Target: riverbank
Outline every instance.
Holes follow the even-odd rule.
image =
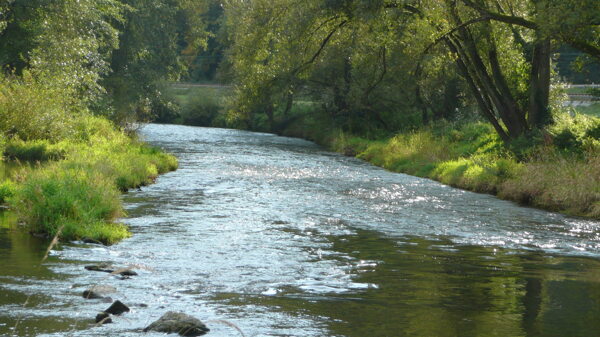
[[[106,118],[93,115],[63,96],[55,89],[45,87],[35,80],[23,81],[2,78],[0,82],[0,152],[3,162],[10,162],[12,167],[9,175],[0,181],[0,202],[15,213],[19,224],[32,233],[52,237],[59,235],[64,240],[86,240],[108,244],[114,243],[131,235],[126,226],[117,222],[124,214],[120,192],[151,183],[159,174],[177,169],[176,158],[142,142],[132,135],[116,127]]]
[[[557,122],[541,140],[537,146],[527,147],[514,144],[512,148],[506,148],[489,124],[481,122],[472,122],[457,124],[443,123],[381,139],[370,139],[348,134],[338,130],[329,130],[301,120],[281,133],[285,135],[310,139],[332,150],[362,159],[391,171],[432,179],[462,189],[490,194],[525,205],[566,214],[600,219],[600,119],[578,114],[573,117],[565,114],[557,117]]]
[[[5,145],[4,156],[15,161],[23,161],[30,164],[13,171],[12,177],[0,183],[0,198],[17,216],[18,221],[26,226],[28,231],[53,237],[60,231],[61,238],[65,240],[87,240],[111,244],[131,235],[126,226],[117,222],[119,218],[126,215],[123,209],[120,193],[130,189],[152,183],[158,175],[177,168],[177,159],[128,136],[112,127],[108,121],[95,117],[87,117],[78,121],[89,128],[85,133],[73,138],[55,143],[47,141],[31,141],[11,140]]]

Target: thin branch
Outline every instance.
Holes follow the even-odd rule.
[[[370,94],[383,80],[387,72],[387,64],[386,55],[387,51],[385,47],[381,47],[381,56],[383,69],[379,77],[365,92],[365,100],[368,100],[368,98]]]
[[[474,2],[470,0],[460,0],[466,5],[474,9],[484,16],[488,16],[490,19],[510,24],[518,25],[524,27],[535,30],[540,28],[536,23],[520,17],[509,15],[502,14],[493,12]]]
[[[320,55],[330,40],[337,31],[341,28],[348,23],[348,20],[344,20],[334,28],[326,37],[321,43],[319,48],[311,58],[311,59],[305,62],[299,66],[295,68],[292,72],[292,74],[296,74],[297,73],[307,66],[315,62],[315,61]]]

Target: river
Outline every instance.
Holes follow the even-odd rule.
[[[183,311],[207,322],[212,331],[207,336],[235,336],[240,334],[220,319],[235,325],[249,336],[600,336],[600,223],[523,207],[485,195],[458,190],[430,180],[389,172],[364,162],[332,153],[308,141],[233,130],[150,124],[140,132],[145,140],[178,156],[180,169],[160,177],[155,184],[123,195],[133,237],[111,247],[77,242],[59,246],[44,264],[39,264],[48,242],[22,233],[0,228],[0,336],[155,336],[138,331],[169,310]],[[112,295],[133,309],[112,323],[96,328],[92,322],[96,314],[110,305],[99,300],[84,300],[80,294],[84,289],[97,284],[115,286],[119,293]],[[127,279],[84,270],[83,265],[100,262],[134,266],[140,275]]]

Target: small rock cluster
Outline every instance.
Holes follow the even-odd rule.
[[[185,313],[169,311],[157,320],[144,329],[143,332],[152,331],[167,333],[177,333],[182,336],[202,336],[210,331],[203,322]],[[112,323],[112,316],[117,316],[130,311],[129,307],[118,300],[114,301],[108,295],[116,292],[116,288],[109,286],[95,286],[84,291],[82,295],[87,299],[99,299],[108,302],[112,302],[109,308],[97,314],[95,320],[98,325]],[[112,265],[104,264],[85,266],[85,270],[104,272],[119,275],[125,278],[138,275],[134,271],[127,269],[115,269]]]

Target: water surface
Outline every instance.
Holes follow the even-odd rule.
[[[44,265],[39,263],[48,243],[13,230],[0,231],[0,335],[87,336],[153,336],[138,331],[168,310],[184,311],[208,322],[212,336],[235,336],[238,332],[214,320],[227,320],[252,336],[600,336],[600,223],[522,207],[490,196],[457,190],[429,180],[388,172],[364,162],[334,154],[306,141],[240,131],[177,126],[149,125],[141,131],[146,140],[179,156],[181,169],[158,178],[158,183],[124,195],[133,237],[111,247],[78,243],[61,246]],[[134,309],[111,325],[93,327],[93,317],[109,304],[81,299],[80,292],[94,284],[114,285],[119,291],[113,295]],[[82,266],[96,261],[136,266],[139,276],[123,280],[113,276],[85,271]]]

